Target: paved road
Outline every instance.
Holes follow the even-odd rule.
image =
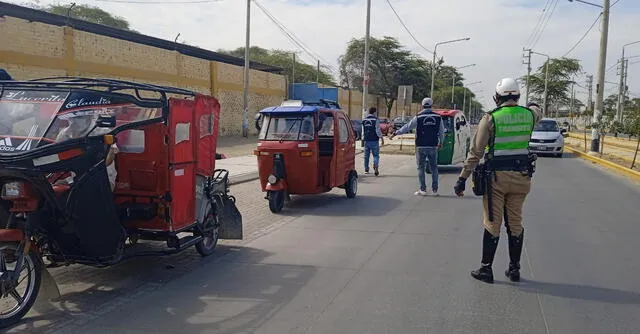
[[[532,193],[526,207],[526,237],[521,284],[509,283],[500,275],[507,263],[506,238],[502,238],[496,259],[496,285],[487,285],[471,279],[467,273],[480,263],[481,222],[479,198],[454,198],[450,189],[458,173],[441,174],[441,197],[415,198],[414,160],[411,156],[383,156],[382,177],[362,177],[357,199],[347,200],[342,190],[319,196],[296,198],[281,216],[270,215],[265,202],[259,200],[255,181],[234,187],[248,194],[243,209],[251,226],[246,242],[223,245],[215,256],[202,260],[194,256],[133,262],[115,269],[91,270],[99,285],[86,279],[80,283],[94,286],[88,290],[94,299],[72,293],[65,296],[67,308],[56,313],[64,319],[44,326],[38,330],[77,333],[515,333],[637,333],[640,326],[640,260],[637,256],[637,238],[640,233],[640,186],[607,173],[577,158],[540,159]],[[37,328],[47,317],[32,319],[21,330]],[[164,269],[166,262],[176,268]]]

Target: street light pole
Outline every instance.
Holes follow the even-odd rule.
[[[466,92],[467,90],[465,86],[463,98],[463,106],[462,110],[464,114],[465,111],[466,103]],[[477,84],[482,83],[482,81],[477,81],[472,83],[471,83],[467,85],[467,87]]]
[[[251,0],[247,0],[246,19],[246,41],[245,45],[244,66],[244,73],[243,96],[243,112],[242,135],[244,138],[248,137],[248,108],[249,86],[249,80],[250,62],[249,58],[250,40],[250,16]]]
[[[434,83],[436,70],[436,59],[437,47],[440,45],[446,44],[463,41],[467,41],[470,40],[470,37],[465,37],[467,38],[463,38],[452,40],[441,42],[436,43],[434,47],[433,54],[433,60],[431,66],[432,66],[430,94],[430,97],[433,98],[434,87]]]
[[[544,94],[543,109],[543,113],[546,117],[547,112],[547,108],[548,84],[549,68],[550,62],[550,58],[549,56],[545,54],[532,51],[530,52],[533,54],[543,56],[547,58],[547,61],[545,65],[545,83]]]
[[[453,73],[452,76],[452,88],[451,103],[453,108],[455,108],[454,102],[455,88],[456,76],[455,74],[457,73]],[[476,66],[475,62],[474,64],[471,64],[454,68],[457,70],[465,68],[470,67]]]
[[[366,22],[365,45],[364,57],[363,78],[363,100],[362,105],[363,111],[361,116],[363,119],[367,109],[368,88],[369,82],[369,50],[370,28],[370,20],[371,4],[371,0],[367,0]]]

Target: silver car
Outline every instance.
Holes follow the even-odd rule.
[[[564,134],[567,129],[560,129],[557,122],[553,119],[543,118],[535,127],[533,131],[529,146],[531,152],[539,154],[550,154],[558,157],[562,157],[564,149]]]

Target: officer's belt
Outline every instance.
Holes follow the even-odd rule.
[[[526,155],[521,156],[495,157],[487,162],[488,169],[492,171],[514,171],[525,172],[529,170],[531,163],[531,159]]]

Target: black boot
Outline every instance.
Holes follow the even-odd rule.
[[[508,241],[510,261],[508,269],[505,272],[505,274],[511,281],[516,282],[520,281],[520,259],[523,246],[524,230],[520,236],[516,237],[509,234],[508,237]]]
[[[471,272],[471,276],[481,281],[488,283],[493,283],[494,281],[492,269],[492,265],[497,248],[499,239],[499,236],[494,236],[489,232],[485,228],[483,238],[482,260],[480,268]]]

